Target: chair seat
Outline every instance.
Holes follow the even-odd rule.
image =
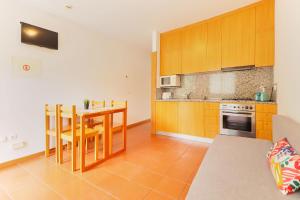
[[[57,129],[54,128],[50,129],[46,131],[47,135],[48,135],[56,137],[56,130]],[[63,132],[67,132],[71,130],[71,126],[67,125],[69,126],[64,126],[63,128]],[[80,124],[77,124],[76,127],[78,130],[80,128]]]
[[[97,135],[101,135],[102,134],[104,130],[103,126],[96,126],[93,128],[85,128],[85,137],[93,137]],[[70,130],[62,133],[61,134],[61,138],[65,140],[71,141],[72,139],[72,131]],[[80,129],[77,129],[76,132],[76,138],[79,139],[81,134]]]
[[[94,119],[93,120],[93,125],[102,125],[104,121],[104,118],[103,117],[99,117]]]

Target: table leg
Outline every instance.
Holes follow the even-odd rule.
[[[104,130],[103,145],[104,145],[103,150],[104,148],[103,155],[104,153],[103,157],[104,159],[108,158],[109,154],[109,150],[110,142],[109,138],[110,130],[110,116],[109,114],[105,114],[104,119]]]
[[[123,113],[123,138],[124,146],[124,150],[126,150],[127,144],[127,108]]]
[[[95,158],[94,158],[96,162],[98,159],[99,145],[99,135],[97,134],[94,138],[95,142],[94,140],[95,144],[94,147],[95,149],[95,153],[94,151],[95,155]]]
[[[113,129],[113,112],[110,116],[109,114],[109,155],[111,155],[113,151],[113,132],[114,134]]]

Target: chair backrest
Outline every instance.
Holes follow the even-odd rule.
[[[45,106],[45,115],[47,116],[51,116],[55,117],[56,115],[56,106],[47,104]]]
[[[58,116],[59,132],[60,134],[63,130],[63,121],[64,119],[68,119],[71,123],[71,130],[74,137],[76,136],[76,128],[77,120],[76,107],[75,105],[69,106],[62,105],[58,105]]]
[[[105,101],[100,101],[92,100],[91,103],[92,109],[103,108],[105,107]]]
[[[45,119],[46,131],[50,129],[51,123],[50,118],[53,117],[54,117],[55,121],[54,126],[55,124],[55,130],[57,130],[58,124],[58,117],[57,119],[58,113],[58,105],[53,105],[45,104]]]
[[[111,106],[114,107],[123,107],[127,108],[128,104],[128,102],[126,101],[116,101],[112,100],[111,102]]]

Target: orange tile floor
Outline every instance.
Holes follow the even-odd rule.
[[[185,199],[187,192],[206,152],[208,144],[175,139],[167,137],[150,135],[150,124],[145,124],[128,130],[128,147],[127,151],[119,156],[108,161],[89,171],[82,174],[78,172],[72,173],[70,167],[70,162],[66,161],[62,166],[55,163],[55,157],[45,158],[42,156],[11,167],[0,170],[0,199],[3,200],[51,200],[61,199],[76,200],[99,200],[114,199],[137,200],[141,199],[152,200]]]

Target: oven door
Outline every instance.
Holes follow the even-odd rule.
[[[254,138],[256,137],[255,122],[255,112],[249,112],[229,111],[224,111],[224,109],[221,113],[220,126],[221,124],[221,134],[237,136]]]

